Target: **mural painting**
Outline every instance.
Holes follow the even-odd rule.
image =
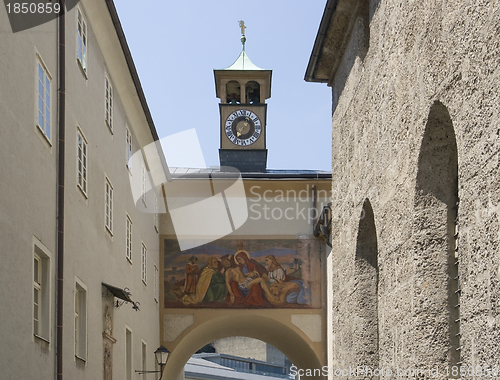
[[[164,239],[164,308],[317,308],[321,308],[321,291],[320,286],[321,270],[320,259],[323,249],[321,244],[314,239],[299,239],[257,239],[237,240],[223,239],[184,251],[180,250],[176,239]]]

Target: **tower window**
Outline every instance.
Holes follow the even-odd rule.
[[[260,85],[258,82],[254,81],[249,81],[245,86],[245,91],[246,103],[257,104],[261,103],[260,102]]]
[[[233,104],[237,104],[241,103],[241,87],[239,83],[239,82],[233,80],[227,83],[226,88],[227,103]]]

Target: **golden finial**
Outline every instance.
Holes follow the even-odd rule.
[[[241,39],[240,39],[243,45],[243,51],[245,48],[245,41],[246,43],[245,31],[246,27],[243,20],[240,20],[239,23],[239,25],[241,29],[241,35],[242,33]]]
[[[245,31],[246,27],[243,20],[240,20],[239,23],[239,25],[241,29],[241,34],[244,35],[245,35]]]

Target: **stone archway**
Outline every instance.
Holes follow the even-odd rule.
[[[260,316],[253,313],[226,314],[217,318],[212,318],[186,332],[172,351],[165,369],[164,378],[181,380],[184,366],[190,357],[202,346],[216,340],[234,336],[244,336],[261,340],[272,345],[287,356],[297,368],[316,370],[318,376],[321,372],[323,360],[318,358],[306,336],[281,322],[266,316]],[[307,377],[312,380],[325,378],[320,376]]]

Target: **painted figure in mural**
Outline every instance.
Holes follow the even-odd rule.
[[[274,255],[268,255],[265,259],[266,264],[268,272],[262,275],[270,284],[277,283],[281,283],[279,282],[285,281],[286,275],[284,270],[277,260]]]
[[[218,271],[219,265],[219,260],[215,257],[210,257],[207,264],[200,273],[198,281],[196,285],[195,293],[191,294],[187,294],[182,297],[182,302],[186,305],[193,304],[197,304],[205,300],[208,293],[208,302],[223,301],[226,295],[225,277]],[[214,282],[211,280],[215,276]]]
[[[291,304],[306,305],[310,304],[311,298],[310,289],[305,287],[303,280],[292,280],[288,282],[275,283],[270,286],[270,291],[274,298],[268,298],[271,303],[276,304],[283,304],[287,303]]]
[[[246,289],[241,288],[237,281],[233,280],[229,280],[229,285],[233,294],[235,299],[235,303],[251,306],[257,306],[265,304],[266,302],[262,292],[263,289],[260,283],[255,282],[247,285]],[[235,252],[234,259],[237,265],[237,266],[246,277],[251,273],[258,274],[259,277],[266,272],[266,269],[259,263],[255,260],[251,259],[249,253],[243,250]]]
[[[237,265],[241,269],[244,274],[247,274],[255,270],[260,276],[267,272],[266,268],[255,260],[250,258],[250,256],[248,252],[244,250],[241,250],[236,252],[234,256],[234,260]]]
[[[197,283],[198,279],[199,271],[198,265],[196,264],[197,260],[198,260],[196,256],[192,255],[189,260],[185,267],[185,278],[184,293],[188,294],[195,293]]]
[[[220,267],[218,260],[210,260],[215,258],[211,258],[207,259],[212,263],[212,268],[216,270],[214,274],[212,275],[209,286],[205,295],[202,302],[224,302],[226,298],[227,292],[225,279],[225,275],[218,270]]]
[[[253,285],[260,285],[264,291],[268,299],[271,298],[275,298],[271,293],[267,284],[264,278],[260,277],[258,271],[253,271],[245,275],[242,271],[240,267],[231,268],[231,264],[229,260],[225,259],[222,263],[225,269],[225,280],[227,291],[229,294],[229,303],[233,304],[235,301],[235,296],[231,282],[235,282],[238,284],[240,292],[244,295],[248,295],[248,294]]]

